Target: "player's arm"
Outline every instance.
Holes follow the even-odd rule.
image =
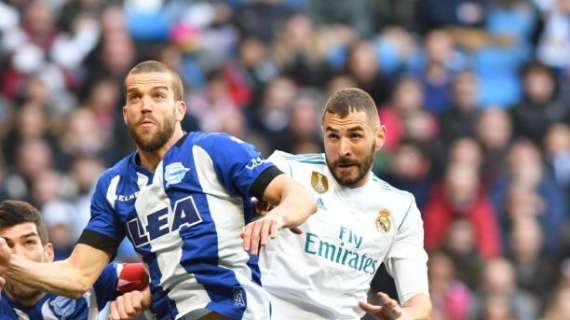
[[[299,184],[295,182],[285,174],[279,173],[268,183],[263,193],[262,199],[268,202],[274,206],[264,217],[248,224],[244,229],[242,236],[244,240],[244,249],[254,255],[258,254],[260,246],[266,246],[269,237],[273,238],[277,236],[278,231],[282,228],[295,228],[301,224],[312,214],[316,211],[316,204],[315,200],[305,188]],[[293,229],[297,232],[299,230]]]
[[[427,255],[423,247],[423,225],[420,213],[413,199],[402,221],[398,225],[394,242],[386,258],[385,263],[387,271],[394,279],[399,298],[403,302],[400,306],[398,301],[381,292],[377,293],[373,304],[364,302],[358,303],[362,309],[377,317],[391,319],[430,319],[432,306],[429,295],[427,272]]]
[[[11,250],[4,239],[0,237],[0,273],[9,278],[17,279],[21,283],[49,292],[74,298],[78,298],[86,292],[94,283],[103,269],[109,261],[110,257],[106,252],[84,244],[80,244],[76,245],[70,257],[65,260],[47,263],[40,263],[31,261],[19,256],[12,254]]]
[[[272,214],[283,218],[283,227],[289,228],[298,226],[303,223],[306,219],[316,211],[316,204],[315,200],[305,188],[284,174],[280,174],[271,181],[263,194],[263,200],[267,201],[275,207],[267,213]]]

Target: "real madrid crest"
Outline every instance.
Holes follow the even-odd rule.
[[[385,210],[384,208],[380,210],[376,219],[376,228],[377,228],[379,232],[388,233],[391,227],[390,213],[386,208]]]
[[[314,190],[321,194],[327,192],[329,188],[328,181],[327,177],[320,173],[313,171],[311,175],[311,184]]]

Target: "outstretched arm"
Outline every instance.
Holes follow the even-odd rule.
[[[70,257],[65,260],[47,263],[40,263],[28,260],[20,256],[14,255],[4,239],[0,237],[0,276],[15,279],[19,282],[39,289],[45,291],[74,298],[78,298],[88,290],[93,284],[105,266],[109,261],[110,257],[106,252],[84,244],[80,244],[76,245]]]
[[[273,179],[267,186],[263,194],[263,200],[275,205],[264,217],[248,224],[244,229],[242,236],[244,240],[244,249],[255,256],[259,251],[259,246],[265,246],[269,237],[273,238],[277,236],[278,230],[282,228],[293,228],[298,226],[303,223],[306,219],[316,211],[316,204],[315,200],[305,188],[284,174],[280,174]]]

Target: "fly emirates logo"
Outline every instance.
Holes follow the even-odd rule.
[[[309,255],[315,255],[326,259],[341,265],[350,267],[355,270],[364,272],[371,275],[375,274],[376,270],[379,265],[378,260],[363,253],[358,252],[363,243],[363,237],[348,228],[341,226],[338,232],[338,240],[333,243],[323,240],[317,234],[309,232],[305,233],[304,251]]]

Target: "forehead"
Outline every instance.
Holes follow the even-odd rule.
[[[37,231],[37,227],[34,223],[30,222],[25,222],[27,223],[24,223],[1,229],[0,230],[0,236],[6,237],[14,240],[24,235],[32,233],[38,233]]]
[[[166,72],[150,72],[148,73],[139,73],[129,74],[126,79],[125,83],[127,91],[132,90],[148,90],[159,87],[163,87],[169,90],[171,89],[172,78],[170,74]]]
[[[348,113],[346,117],[342,118],[339,115],[327,112],[325,114],[323,121],[323,126],[325,129],[330,128],[338,130],[347,130],[359,126],[365,128],[370,128],[371,126],[370,121],[364,111],[357,111]]]

